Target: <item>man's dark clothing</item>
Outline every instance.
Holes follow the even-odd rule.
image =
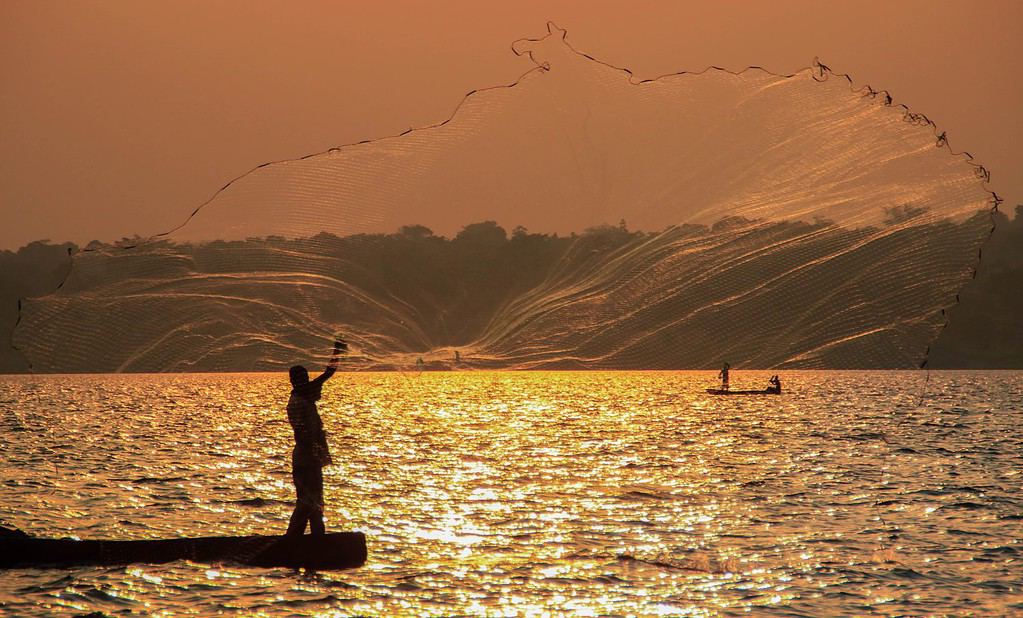
[[[288,418],[294,432],[295,444],[292,455],[293,479],[296,489],[296,506],[289,523],[287,534],[302,535],[308,522],[312,534],[324,534],[323,510],[324,504],[322,467],[332,463],[321,419],[317,411],[316,403],[321,397],[322,385],[336,370],[330,366],[318,378],[293,388],[287,407]]]

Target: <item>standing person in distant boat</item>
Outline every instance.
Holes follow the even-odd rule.
[[[296,504],[287,529],[287,535],[303,535],[308,522],[312,535],[325,535],[325,525],[323,519],[323,509],[324,505],[322,468],[332,463],[321,418],[318,413],[316,403],[320,399],[323,384],[336,372],[340,354],[347,351],[347,345],[339,336],[335,341],[332,355],[324,372],[312,381],[305,367],[298,365],[291,367],[289,371],[290,380],[293,387],[287,406],[287,415],[294,432],[295,444],[292,455],[292,475],[296,490]]]
[[[722,383],[721,389],[725,391],[729,390],[729,376],[730,364],[727,362],[725,362],[722,369],[719,373],[719,377]]]

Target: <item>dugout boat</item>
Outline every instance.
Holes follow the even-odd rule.
[[[320,569],[341,569],[361,566],[367,559],[366,539],[362,532],[340,532],[317,536],[236,536],[138,540],[89,540],[37,538],[20,533],[0,535],[0,568],[38,568],[86,565],[123,565],[135,563],[162,563],[185,560],[203,563],[231,563],[259,567],[278,567]]]

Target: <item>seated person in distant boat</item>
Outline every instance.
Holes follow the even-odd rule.
[[[332,356],[324,372],[311,381],[308,372],[304,366],[292,366],[289,372],[290,380],[293,387],[287,406],[287,415],[294,432],[295,444],[292,455],[293,470],[292,475],[296,490],[296,504],[287,529],[287,535],[303,535],[307,522],[313,535],[325,534],[325,525],[323,519],[323,483],[322,468],[332,463],[321,418],[318,413],[316,403],[320,399],[323,384],[336,372],[340,354],[347,350],[347,344],[339,338],[335,342]]]
[[[781,384],[780,379],[778,375],[773,375],[769,381],[770,385],[766,390],[769,392],[781,393]]]

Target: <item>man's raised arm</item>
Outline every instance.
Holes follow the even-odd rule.
[[[331,377],[336,372],[341,354],[347,353],[348,348],[347,344],[340,336],[335,339],[333,351],[332,355],[323,373],[312,381],[317,384],[321,384]]]

